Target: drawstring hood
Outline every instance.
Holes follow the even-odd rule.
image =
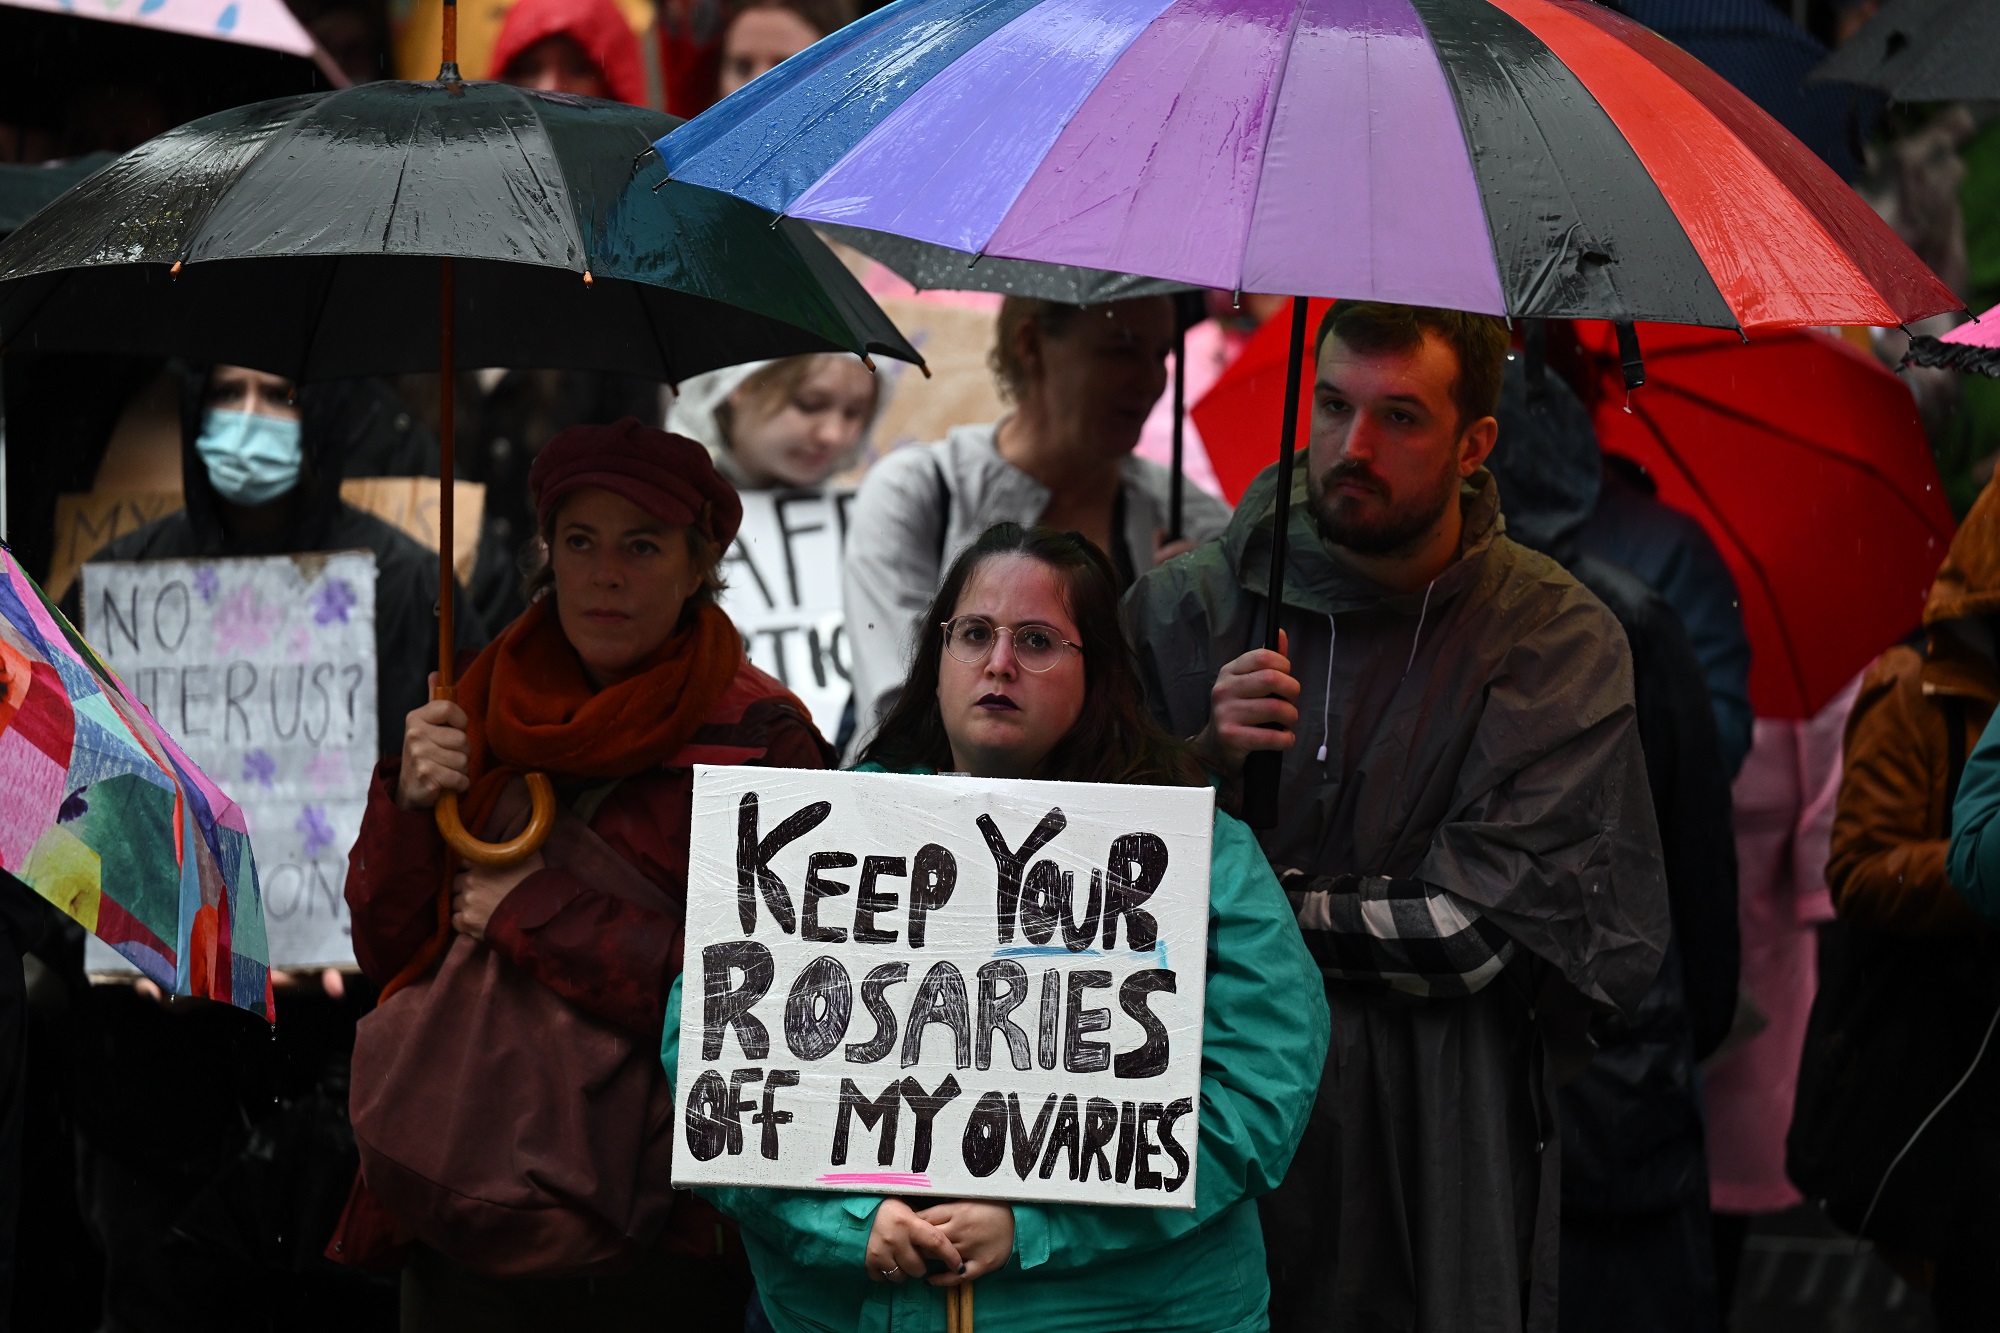
[[[1326,615],[1329,623],[1329,648],[1322,709],[1322,742],[1315,757],[1322,765],[1328,759],[1330,740],[1330,703],[1331,687],[1334,670],[1334,657],[1337,644],[1337,625],[1335,615],[1330,612]]]
[[[1328,661],[1323,690],[1322,713],[1322,741],[1316,755],[1316,761],[1323,764],[1327,762],[1330,750],[1330,736],[1331,718],[1330,704],[1335,652],[1337,645],[1337,622],[1334,613],[1328,611],[1329,635]],[[1421,642],[1421,634],[1427,617],[1428,607],[1437,581],[1434,577],[1426,587],[1403,676],[1407,678]]]

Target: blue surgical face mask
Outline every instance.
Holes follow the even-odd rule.
[[[261,505],[284,495],[297,485],[302,467],[301,431],[298,421],[245,412],[213,410],[207,413],[196,446],[204,461],[212,485],[224,499],[245,506]]]

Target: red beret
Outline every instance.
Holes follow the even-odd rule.
[[[742,519],[742,502],[734,489],[716,470],[706,449],[694,440],[651,427],[628,417],[609,425],[580,425],[561,432],[539,452],[528,475],[540,529],[547,531],[557,502],[577,490],[594,487],[620,494],[666,524],[696,527],[725,550],[736,534]]]

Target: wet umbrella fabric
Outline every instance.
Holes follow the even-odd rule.
[[[1808,83],[1843,82],[1874,88],[1901,102],[2000,99],[2000,6],[1989,0],[1893,0],[1870,19],[1847,43],[1809,76]]]
[[[1585,325],[1577,330],[1598,374],[1585,390],[1603,448],[1642,464],[1656,483],[1660,499],[1698,519],[1731,566],[1752,648],[1750,694],[1758,716],[1809,719],[1880,653],[1918,626],[1932,579],[1956,528],[1909,389],[1874,357],[1837,337],[1805,329],[1741,342],[1727,335],[1684,328],[1646,328],[1648,385],[1628,395],[1618,377],[1614,339],[1608,327]]]
[[[243,813],[190,760],[53,606],[5,548],[0,548],[0,849],[0,866],[90,930],[169,994],[220,1000],[272,1018],[269,967],[260,888]]]
[[[1914,364],[2000,378],[2000,306],[1995,306],[1975,321],[1963,325],[1942,337],[1920,336],[1913,339],[1906,359]]]
[[[613,371],[674,381],[726,364],[793,353],[847,351],[919,358],[836,258],[806,227],[707,191],[667,184],[647,145],[678,122],[646,109],[495,84],[379,83],[231,109],[178,128],[129,153],[41,212],[0,247],[0,344],[43,349],[174,353],[255,367],[301,380],[437,369],[440,344],[440,258],[454,259],[456,367],[525,366]]]
[[[1902,323],[1958,303],[1840,178],[1717,74],[1629,19],[1584,0],[905,0],[850,25],[736,93],[659,144],[674,179],[717,188],[789,216],[895,233],[960,251],[1125,272],[1224,289],[1380,299],[1518,316],[1638,319],[1732,327]]]

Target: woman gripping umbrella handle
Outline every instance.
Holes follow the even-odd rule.
[[[433,808],[440,834],[455,855],[468,864],[489,867],[507,867],[525,860],[540,848],[553,826],[556,810],[554,787],[545,774],[531,771],[523,776],[532,802],[528,825],[512,839],[494,843],[483,842],[463,826],[458,809],[458,795],[469,787],[470,746],[464,711],[453,701],[451,687],[440,687],[432,673],[432,700],[408,717],[403,765],[398,785],[398,803],[409,809]]]

